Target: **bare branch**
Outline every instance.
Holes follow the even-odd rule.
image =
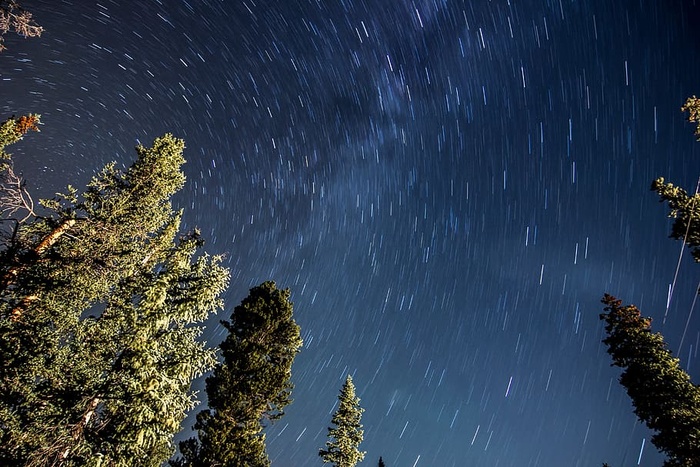
[[[0,0],[0,51],[6,49],[2,43],[3,36],[11,30],[25,37],[39,37],[43,31],[43,28],[34,22],[32,18],[32,14],[21,7],[17,1],[13,0]]]
[[[10,155],[0,149],[0,217],[4,216],[11,217],[19,211],[26,211],[23,218],[17,222],[22,223],[35,215],[34,208],[34,202],[26,187],[26,181],[14,172],[12,159]],[[3,145],[10,144],[20,139],[30,131],[39,131],[38,125],[40,121],[39,115],[27,115],[16,119],[12,118],[5,123],[4,127],[7,132],[3,139]]]
[[[15,173],[12,166],[8,165],[0,176],[0,216],[5,216],[10,217],[20,211],[26,211],[19,223],[23,223],[31,217],[36,215],[34,209],[35,205],[32,197],[26,188],[26,181]]]

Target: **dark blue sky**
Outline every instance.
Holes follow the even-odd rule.
[[[295,400],[282,420],[268,431],[268,451],[276,467],[322,465],[318,456],[344,375],[352,373],[364,408],[366,465],[375,465],[380,454],[389,466],[621,466],[643,465],[660,466],[662,459],[637,421],[601,342],[600,299],[605,291],[638,305],[677,351],[689,313],[700,270],[685,256],[665,325],[666,303],[681,245],[668,239],[669,222],[648,186],[659,175],[692,190],[700,173],[697,144],[679,109],[687,96],[700,93],[700,7],[689,1],[455,0],[188,0],[74,1],[40,0],[23,2],[47,30],[40,39],[7,38],[8,50],[0,55],[4,115],[39,112],[45,125],[13,151],[35,191],[46,197],[70,183],[80,186],[107,161],[132,162],[134,145],[169,131],[187,140],[187,185],[176,201],[185,209],[186,228],[201,227],[210,253],[227,253],[233,276],[224,319],[252,286],[270,278],[291,290],[306,345],[294,365]],[[698,376],[699,316],[691,317],[680,356],[685,367]],[[214,318],[205,334],[211,343],[224,337]]]

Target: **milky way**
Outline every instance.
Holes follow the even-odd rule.
[[[698,317],[688,316],[700,269],[684,256],[668,311],[667,300],[681,245],[668,239],[666,212],[648,188],[658,175],[693,190],[699,173],[698,146],[679,109],[687,96],[700,93],[698,6],[660,0],[621,1],[523,0],[304,0],[76,1],[23,1],[46,31],[38,40],[8,37],[0,61],[4,115],[41,113],[44,127],[14,149],[19,165],[35,191],[45,197],[71,183],[79,186],[107,161],[130,164],[134,147],[168,131],[186,140],[188,184],[175,200],[185,211],[185,228],[200,227],[211,253],[225,253],[234,278],[223,319],[253,286],[269,278],[290,289],[306,346],[293,364],[294,402],[267,434],[268,451],[276,467],[316,465],[344,375],[352,374],[364,409],[366,465],[375,465],[380,454],[389,466],[529,466],[660,465],[663,459],[649,442],[650,434],[636,419],[603,345],[599,298],[607,291],[641,307],[676,353],[687,321],[689,327],[679,355],[685,368],[697,377]],[[223,339],[223,328],[212,318],[205,335],[212,344]]]

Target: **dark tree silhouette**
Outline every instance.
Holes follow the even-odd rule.
[[[180,444],[181,457],[170,462],[174,466],[195,466],[262,467],[269,466],[270,462],[265,450],[265,437],[262,431],[266,424],[281,417],[285,406],[291,402],[291,367],[295,357],[302,345],[299,327],[293,319],[293,304],[289,301],[290,291],[277,289],[274,282],[269,281],[251,289],[249,295],[234,309],[230,322],[221,322],[230,333],[221,346],[224,361],[216,367],[213,374],[206,382],[209,408],[199,413],[195,427],[198,431],[198,438],[192,438]]]

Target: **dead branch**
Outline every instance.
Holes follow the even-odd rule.
[[[0,215],[7,216],[12,216],[19,211],[26,211],[26,215],[18,222],[23,223],[31,217],[36,215],[34,209],[34,201],[26,187],[26,181],[16,174],[11,166],[7,166],[0,177]]]
[[[16,33],[25,37],[39,37],[43,31],[43,28],[34,22],[32,18],[32,14],[21,7],[17,1],[13,0],[0,1],[0,51],[6,49],[2,43],[2,36],[13,29]]]

